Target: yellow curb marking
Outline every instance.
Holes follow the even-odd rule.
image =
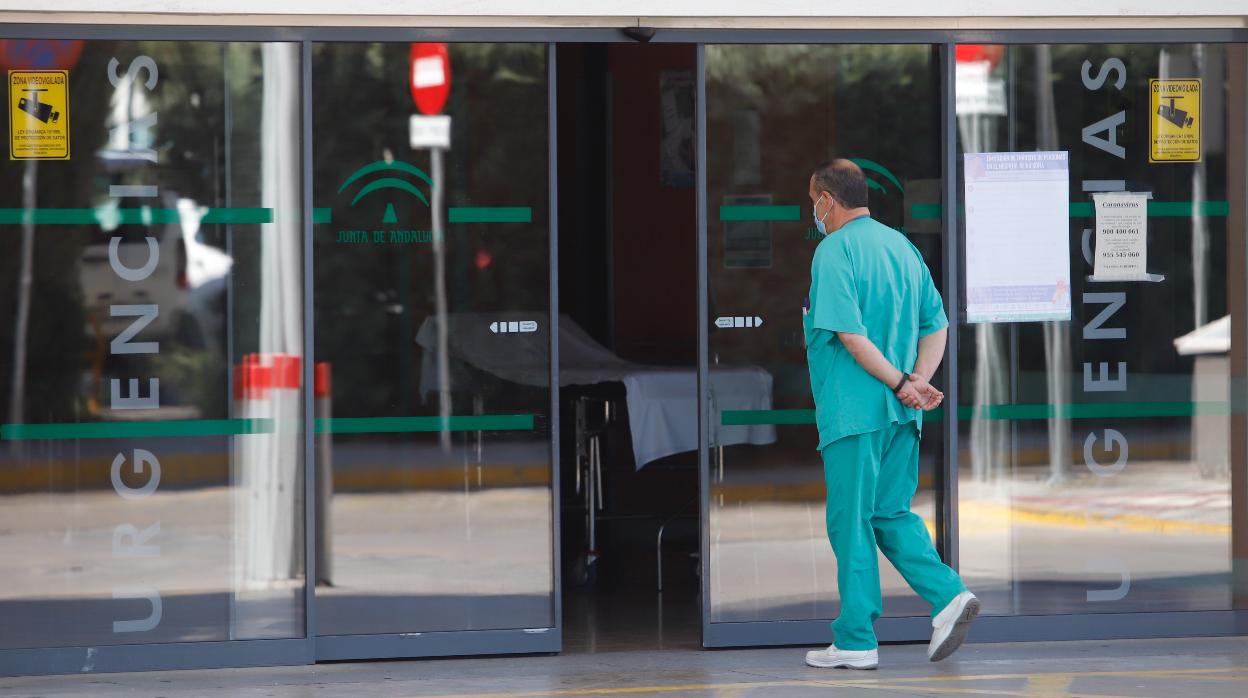
[[[1168,678],[1181,677],[1189,679],[1240,682],[1248,683],[1248,677],[1205,676],[1201,674],[1220,674],[1248,671],[1244,666],[1200,669],[1169,669],[1144,671],[1063,672],[1020,674],[957,675],[879,679],[784,681],[708,684],[682,684],[511,692],[442,694],[434,696],[410,696],[414,698],[527,698],[566,696],[620,695],[652,693],[658,694],[691,691],[743,691],[751,689],[790,687],[814,687],[892,690],[913,690],[944,694],[1016,696],[1020,698],[1050,698],[1054,696],[1068,696],[1072,698],[1131,698],[1135,697],[1100,693],[1076,693],[1064,691],[1075,678],[1086,677],[1110,678],[1117,677],[1148,678]],[[1028,681],[1027,687],[1021,690],[934,686],[922,684],[1012,679]]]

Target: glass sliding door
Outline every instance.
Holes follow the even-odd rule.
[[[557,649],[552,500],[550,308],[551,232],[548,171],[548,46],[544,44],[316,43],[312,49],[315,349],[318,373],[317,466],[323,485],[319,502],[316,632],[320,657],[412,655]],[[394,644],[352,650],[351,637],[385,636]],[[494,644],[460,644],[450,635],[482,633]],[[424,116],[413,103],[414,90],[424,110],[442,115]]]
[[[1244,340],[1246,271],[1244,247],[1244,55],[1242,46],[1208,44],[958,46],[958,148],[960,153],[1066,151],[1069,161],[1070,322],[980,323],[961,327],[961,413],[958,511],[961,567],[968,584],[984,598],[986,614],[1025,615],[1231,610],[1245,608],[1244,561],[1248,531],[1242,394],[1246,359]],[[1102,243],[1093,197],[1114,192],[1137,192],[1144,204],[1143,276],[1128,280],[1098,277]],[[973,95],[992,89],[1003,96],[998,109],[978,109]],[[980,251],[966,247],[968,274]]]
[[[820,163],[835,157],[852,159],[867,173],[870,206],[874,218],[905,233],[922,253],[938,285],[943,288],[941,103],[938,49],[928,45],[705,45],[707,302],[708,306],[708,382],[705,386],[709,472],[705,621],[707,645],[827,641],[829,621],[837,615],[836,564],[826,535],[824,485],[803,336],[801,307],[809,289],[811,258],[822,237],[813,226],[807,190],[809,176]],[[923,432],[920,487],[913,504],[935,536],[938,483],[943,464],[943,433],[939,413],[932,413]],[[881,556],[885,612],[890,617],[926,617],[928,609]],[[881,638],[919,637],[924,618],[918,623],[880,623]]]
[[[82,651],[4,657],[4,671],[93,671],[145,665],[138,651],[126,655],[122,646],[201,642],[185,656],[226,656],[227,641],[304,638],[305,626],[302,385],[303,309],[300,125],[300,46],[296,43],[194,42],[3,39],[11,106],[5,110],[9,152],[0,162],[0,324],[0,395],[0,551],[0,650],[77,647]],[[265,643],[222,662],[291,661],[268,654]],[[242,357],[256,357],[251,390],[243,396]],[[189,661],[166,652],[168,664]]]

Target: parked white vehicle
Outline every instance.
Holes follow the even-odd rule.
[[[154,207],[151,200],[114,200],[98,208],[98,233],[82,253],[80,278],[88,320],[88,333],[114,338],[134,321],[133,317],[110,317],[110,306],[152,304],[159,308],[158,316],[143,330],[143,335],[154,340],[178,338],[191,343],[212,345],[224,328],[224,318],[216,307],[232,266],[232,258],[223,250],[203,242],[199,223],[204,210],[194,202],[170,192],[161,195]],[[127,268],[141,268],[149,258],[148,236],[156,240],[159,257],[154,271],[142,281],[125,281],[110,267],[109,246],[113,237],[120,237],[116,256]],[[120,223],[116,210],[123,207],[171,210],[178,212],[176,219],[162,222],[159,214],[153,214],[150,223]]]

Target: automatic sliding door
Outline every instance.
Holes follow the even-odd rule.
[[[819,641],[831,637],[826,623],[837,615],[836,564],[826,537],[823,477],[802,333],[801,306],[809,287],[811,259],[822,236],[813,228],[807,191],[808,176],[823,159],[849,157],[863,167],[869,180],[871,213],[879,220],[904,232],[923,254],[940,288],[942,273],[940,97],[937,50],[926,45],[706,45],[705,62],[709,358],[708,398],[710,465],[706,641],[709,645]],[[921,483],[913,505],[935,535],[936,492],[943,463],[943,431],[931,413],[924,434],[920,463]],[[926,616],[929,610],[882,557],[881,570],[887,616]],[[926,618],[915,624],[879,624],[881,638],[920,637]]]
[[[548,48],[546,44],[429,44],[417,51],[408,43],[321,43],[313,46],[315,350],[319,373],[318,468],[329,490],[320,504],[316,631],[321,658],[558,649],[553,573],[549,320]],[[418,141],[408,119],[416,113],[411,88],[436,92],[449,70],[450,84],[443,114],[450,118],[448,148]],[[421,123],[422,138],[437,139],[437,123]],[[456,633],[488,640],[454,639]]]
[[[964,152],[1067,151],[1069,158],[1070,323],[979,323],[961,328],[962,410],[971,417],[960,424],[964,448],[959,477],[960,559],[966,582],[980,594],[986,614],[1005,616],[1220,611],[1248,608],[1242,565],[1246,557],[1244,412],[1235,397],[1243,387],[1245,294],[1243,142],[1245,65],[1243,46],[1215,44],[1056,44],[1003,46],[959,45],[958,100],[994,83],[1012,100],[994,113],[958,113],[959,149]],[[1114,192],[1134,192],[1144,208],[1140,223],[1143,276],[1096,277],[1097,254],[1112,254],[1099,230],[1093,199]],[[1137,619],[1157,633],[1224,632],[1208,614],[1197,621]],[[966,234],[968,294],[976,293],[973,280],[987,276],[973,266],[984,254]],[[1101,616],[1099,628],[1127,622]]]
[[[3,310],[0,453],[0,673],[107,671],[198,662],[292,662],[304,656],[305,604],[300,358],[303,353],[299,128],[301,50],[297,43],[6,39],[3,43],[13,108],[5,113],[12,139],[0,171],[0,256],[4,266],[0,305]],[[283,363],[283,379],[240,414],[230,388],[239,385],[234,365],[244,355],[264,355]]]

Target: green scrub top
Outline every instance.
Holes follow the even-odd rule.
[[[892,386],[886,386],[861,367],[836,335],[837,331],[867,336],[897,369],[910,373],[917,359],[919,338],[948,326],[941,297],[920,253],[903,234],[864,215],[825,237],[817,246],[812,264],[808,308],[803,317],[809,369],[821,449],[843,437],[874,432],[895,423],[922,422],[920,410],[905,407],[892,392]]]

